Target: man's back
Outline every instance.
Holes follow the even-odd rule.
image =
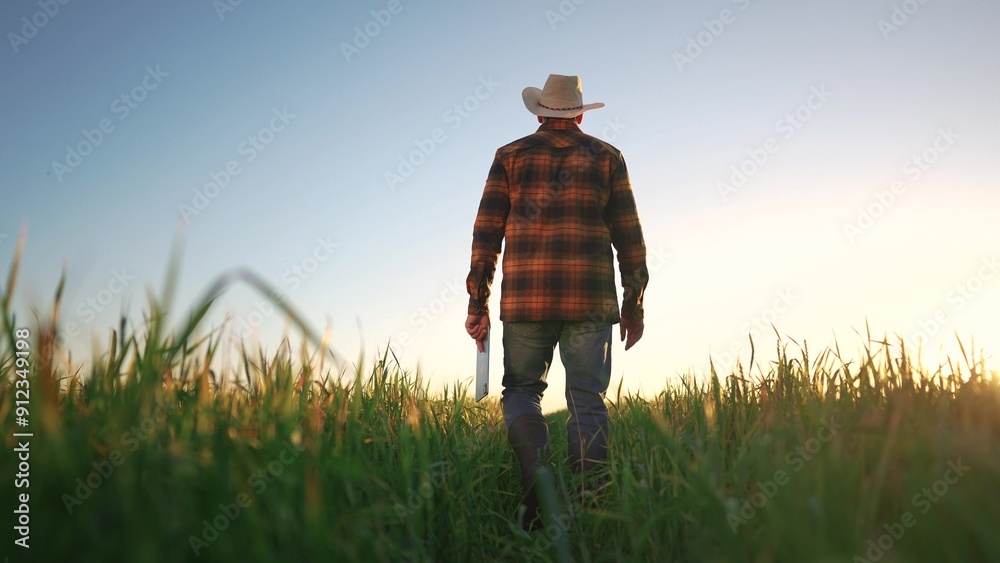
[[[636,282],[626,284],[626,297],[622,313],[641,317],[641,292],[645,285],[645,248],[625,163],[620,152],[614,146],[582,132],[572,119],[547,119],[535,133],[499,148],[489,174],[474,229],[473,268],[468,282],[480,290],[492,275],[502,239],[506,238],[499,318],[504,321],[587,320],[615,323],[620,320],[615,288],[612,243],[617,250],[623,279]]]

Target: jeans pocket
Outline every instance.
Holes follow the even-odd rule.
[[[538,321],[539,322],[511,322],[505,323],[504,328],[519,336],[525,337],[534,335],[540,331],[542,327],[542,322]]]

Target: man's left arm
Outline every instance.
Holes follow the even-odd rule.
[[[630,181],[624,159],[621,159],[612,175],[612,184],[611,193],[607,208],[607,218],[612,242],[617,252],[623,289],[622,317],[627,319],[644,320],[643,297],[649,278],[646,260],[646,250],[642,230]]]

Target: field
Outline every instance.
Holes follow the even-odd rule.
[[[461,386],[433,396],[419,376],[396,363],[389,351],[346,368],[335,365],[319,340],[295,350],[286,343],[269,352],[247,347],[239,369],[217,374],[209,369],[220,349],[220,328],[199,326],[224,281],[174,329],[164,321],[171,299],[149,303],[145,326],[109,329],[104,353],[87,366],[68,361],[56,322],[59,294],[48,317],[27,324],[10,311],[17,270],[16,260],[2,296],[3,336],[0,345],[0,416],[5,423],[0,492],[5,509],[2,554],[12,561],[137,562],[216,561],[1000,561],[1000,380],[978,353],[933,370],[914,365],[898,343],[867,339],[849,357],[836,349],[816,353],[793,342],[757,356],[754,369],[679,380],[651,399],[608,392],[611,415],[609,486],[581,503],[578,483],[559,454],[542,480],[546,528],[528,535],[513,522],[519,478],[495,399],[476,404]],[[565,412],[548,416],[556,454],[565,452]],[[18,406],[17,389],[30,391],[30,402]],[[14,544],[27,531],[27,549]]]

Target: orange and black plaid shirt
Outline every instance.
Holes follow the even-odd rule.
[[[548,120],[534,133],[498,149],[485,186],[473,232],[471,270],[467,279],[470,315],[487,314],[490,291],[502,243],[505,239],[499,320],[512,322],[553,320],[619,323],[621,317],[643,319],[643,294],[648,282],[645,245],[624,158],[615,147],[583,132],[572,120]],[[619,314],[614,272],[612,244],[617,253],[623,288],[623,303]]]

